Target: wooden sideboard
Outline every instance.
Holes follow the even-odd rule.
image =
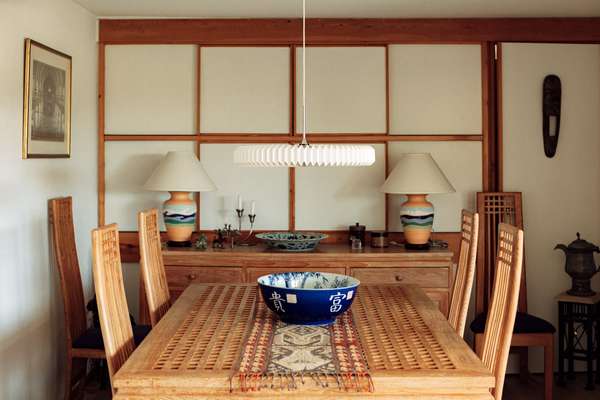
[[[290,253],[274,252],[260,245],[249,247],[237,247],[233,249],[209,249],[202,251],[190,248],[168,248],[162,251],[169,288],[173,300],[177,298],[190,283],[246,283],[255,282],[257,278],[263,275],[280,271],[322,271],[352,275],[364,283],[382,283],[399,282],[418,285],[423,288],[430,298],[436,302],[444,315],[448,313],[450,298],[454,275],[453,252],[446,249],[434,249],[426,251],[408,251],[401,247],[392,247],[381,249],[367,247],[359,251],[353,251],[347,244],[322,244],[312,253]],[[147,310],[143,285],[140,285],[140,321],[147,324]]]

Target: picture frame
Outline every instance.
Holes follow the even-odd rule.
[[[72,87],[72,58],[68,55],[28,38],[25,41],[23,98],[23,121],[22,158],[69,158],[71,151],[71,109]]]

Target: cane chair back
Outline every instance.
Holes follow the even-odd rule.
[[[158,227],[158,212],[155,208],[150,210],[144,211],[138,213],[139,246],[140,252],[140,266],[147,302],[151,325],[155,326],[162,317],[169,309],[171,305],[168,285],[162,255],[160,233]]]
[[[482,235],[479,241],[478,250],[476,280],[476,313],[479,314],[487,310],[491,296],[492,285],[494,280],[498,238],[498,225],[503,222],[523,230],[522,194],[518,192],[479,192],[477,196],[477,211],[480,215],[480,226],[479,231]],[[526,267],[524,259],[522,273],[518,311],[527,313]]]
[[[458,266],[453,291],[448,319],[451,325],[462,338],[464,333],[475,273],[478,241],[479,225],[479,214],[463,210],[461,211],[461,239]]]
[[[83,334],[87,328],[85,304],[76,246],[75,239],[71,197],[49,199],[49,219],[52,237],[52,249],[60,278],[61,290],[64,306],[64,316],[67,347],[71,347],[74,340]]]
[[[523,258],[523,231],[511,225],[500,223],[498,231],[498,251],[496,261],[496,271],[490,304],[481,349],[479,356],[484,364],[495,375],[496,385],[492,393],[495,399],[500,400],[502,396],[505,375],[513,332],[517,310]]]
[[[93,269],[95,288],[98,305],[99,316],[111,384],[114,375],[126,361],[135,348],[133,331],[132,330],[124,287],[122,268],[120,258],[118,228],[116,224],[112,224],[92,230]]]

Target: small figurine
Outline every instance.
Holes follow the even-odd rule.
[[[215,232],[216,236],[213,240],[212,247],[215,248],[222,249],[224,248],[224,244],[226,240],[224,232],[224,230],[220,229],[216,229]]]
[[[206,250],[208,247],[208,242],[207,238],[205,234],[200,234],[194,245],[194,247],[198,250]]]
[[[223,249],[228,242],[232,248],[234,248],[235,242],[235,237],[240,235],[240,231],[232,229],[232,224],[225,224],[223,229],[216,229],[214,233],[218,236],[213,240],[213,248],[218,248]]]

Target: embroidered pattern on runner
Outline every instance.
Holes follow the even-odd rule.
[[[335,323],[329,326],[307,326],[286,324],[278,320],[262,303],[258,303],[254,325],[242,350],[238,367],[231,378],[231,391],[239,387],[242,392],[257,391],[263,388],[278,390],[296,390],[300,385],[313,384],[323,387],[336,387],[342,390],[362,392],[372,392],[374,388],[351,314],[347,312],[337,318]]]

